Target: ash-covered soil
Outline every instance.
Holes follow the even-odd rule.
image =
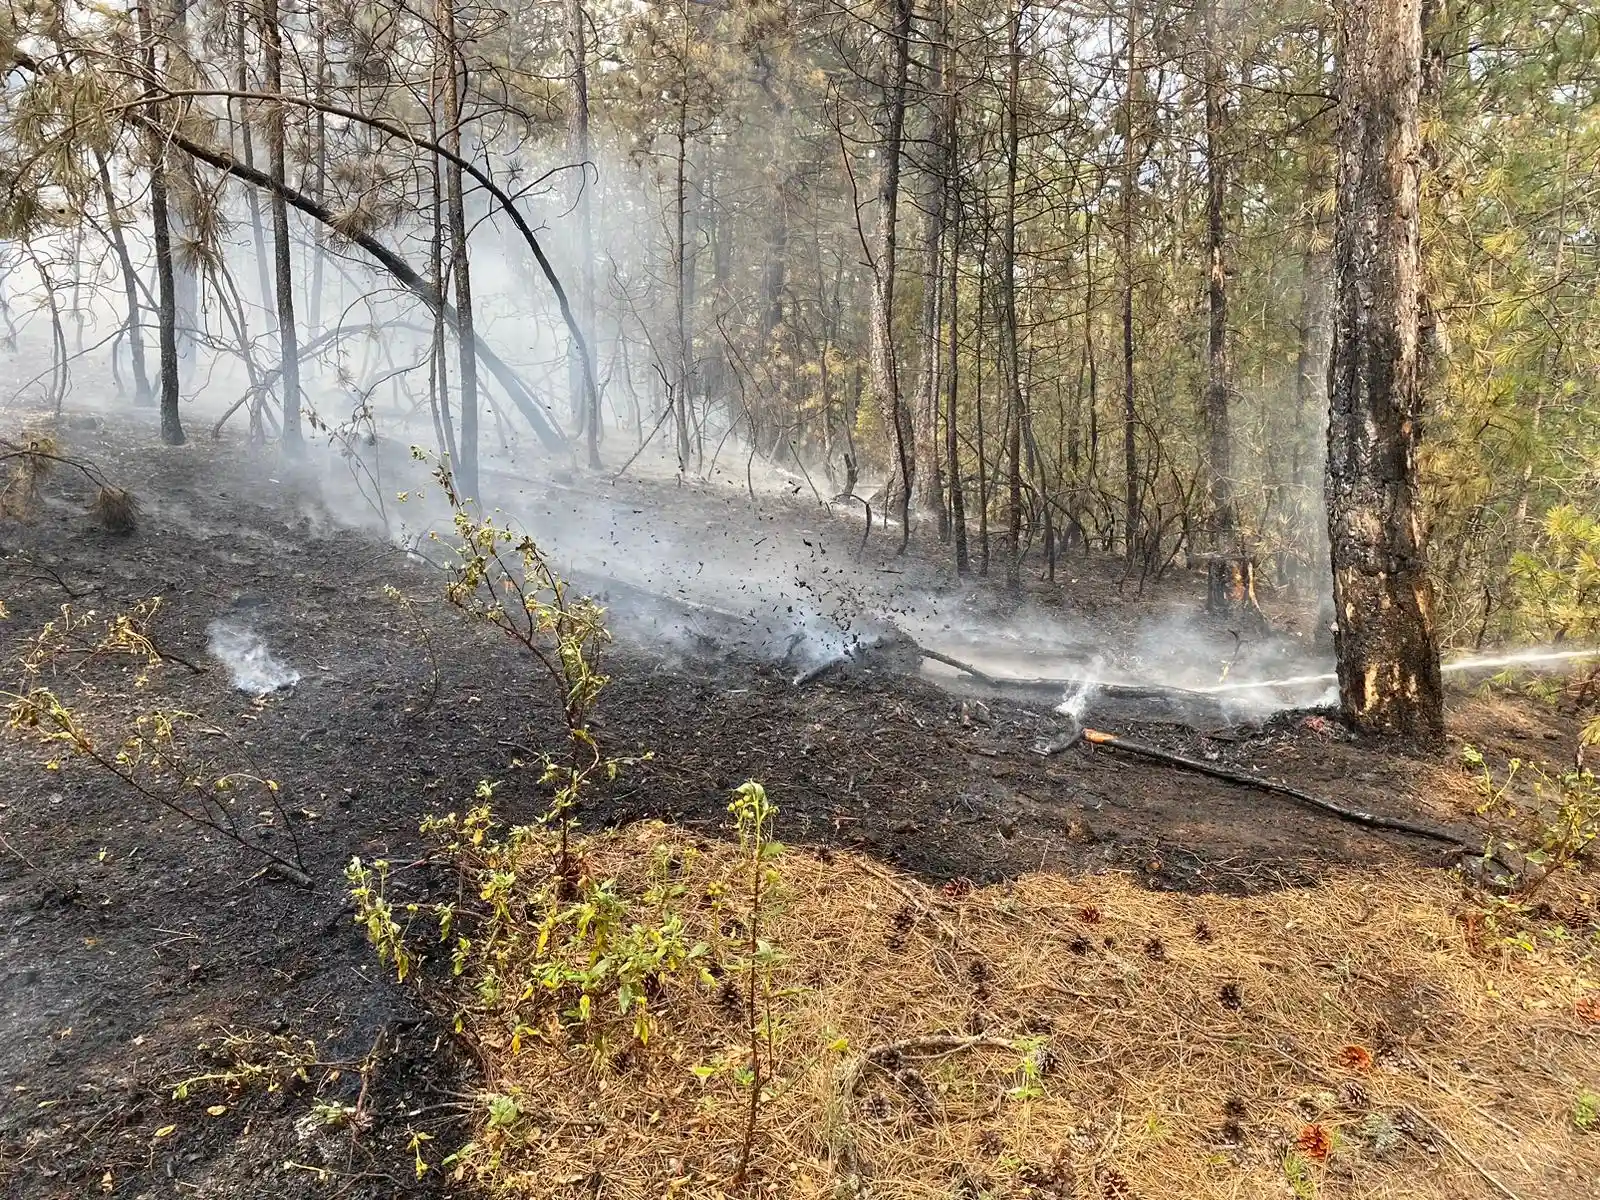
[[[180,707],[217,732],[212,754],[236,754],[276,781],[313,886],[262,873],[260,857],[163,813],[82,760],[47,769],[45,752],[11,737],[0,743],[0,931],[0,1194],[11,1196],[386,1197],[449,1190],[439,1169],[415,1179],[409,1143],[425,1133],[434,1162],[458,1137],[476,1079],[448,1021],[380,967],[349,915],[342,869],[353,855],[412,865],[427,851],[417,824],[428,813],[461,806],[486,777],[511,820],[541,811],[535,771],[511,765],[556,736],[550,695],[512,645],[444,604],[438,573],[355,520],[348,491],[323,499],[326,466],[292,468],[231,441],[159,447],[153,425],[129,419],[64,426],[66,451],[92,460],[144,503],[138,531],[112,537],[84,515],[91,489],[68,469],[52,477],[27,519],[0,523],[0,648],[10,689],[31,637],[67,603],[109,615],[159,596],[154,639],[171,660],[137,689],[130,671],[102,662],[56,684],[70,696],[88,680],[101,689],[90,715],[108,729],[151,707]],[[1260,794],[1081,746],[1044,758],[1033,747],[1062,728],[1050,707],[944,691],[892,655],[871,656],[796,688],[796,663],[757,639],[724,639],[719,616],[620,613],[599,726],[611,753],[655,752],[582,813],[591,827],[656,815],[709,830],[722,827],[730,787],[760,778],[780,808],[784,841],[859,848],[930,879],[996,880],[1029,871],[1121,870],[1153,888],[1252,890],[1297,885],[1337,862],[1438,861],[1436,845],[1368,832]],[[1090,719],[1190,755],[1271,774],[1355,806],[1464,824],[1471,792],[1450,786],[1449,752],[1402,754],[1350,742],[1323,720],[1294,712],[1231,729],[1148,723],[1135,709],[1090,706]],[[612,485],[578,475],[540,492],[547,506],[564,494],[575,512],[708,522],[753,542],[764,529],[863,573],[913,573],[918,591],[937,596],[944,572],[933,559],[895,554],[897,538],[876,533],[860,551],[861,526],[824,513],[807,497],[715,500],[661,481]],[[227,1065],[212,1048],[225,1033],[310,1040],[315,1049],[308,1085],[172,1096],[177,1082]],[[208,626],[220,617],[258,632],[300,681],[260,701],[234,690],[227,671],[207,654]],[[1035,602],[1107,613],[1108,638],[1147,609],[1196,604],[1196,581],[1183,577],[1138,601],[1113,589],[1111,571],[1087,565],[1063,594],[1035,589]],[[1525,705],[1496,715],[1465,705],[1467,733],[1539,759],[1571,746],[1571,720]],[[397,871],[399,900],[451,887],[443,872],[423,864]],[[292,833],[270,809],[245,821],[248,838],[282,851]],[[980,586],[959,597],[978,627],[1012,613]],[[357,1106],[360,1118],[330,1130],[316,1119],[331,1102]]]

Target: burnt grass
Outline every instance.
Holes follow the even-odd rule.
[[[467,1135],[462,1110],[477,1085],[470,1053],[414,986],[395,983],[351,920],[342,869],[353,855],[412,865],[428,851],[417,829],[425,814],[464,806],[481,778],[503,781],[496,800],[507,819],[528,820],[544,809],[535,769],[512,766],[557,729],[549,693],[509,641],[467,621],[442,600],[439,575],[381,539],[326,519],[307,481],[233,443],[156,447],[149,428],[78,423],[66,439],[142,501],[138,530],[114,537],[86,515],[92,492],[68,471],[51,479],[27,518],[0,523],[0,635],[10,687],[29,639],[67,601],[108,615],[160,596],[155,642],[204,672],[169,661],[141,692],[102,663],[92,720],[113,727],[139,707],[182,707],[225,734],[208,752],[246,755],[277,781],[313,886],[262,873],[260,857],[156,810],[81,760],[50,771],[38,746],[0,740],[7,785],[0,793],[0,1007],[0,1196],[400,1196],[448,1190],[444,1170],[415,1179],[409,1142],[419,1132],[434,1163]],[[713,832],[724,827],[729,788],[756,777],[780,806],[779,835],[790,844],[860,851],[931,880],[997,881],[1028,871],[1129,870],[1153,888],[1245,891],[1310,883],[1331,864],[1439,860],[1435,846],[1368,832],[1254,793],[1080,746],[1045,759],[1032,751],[1060,722],[1044,708],[957,695],[871,661],[796,689],[790,672],[726,652],[664,657],[621,639],[610,649],[599,730],[612,754],[654,751],[580,814],[590,828],[656,816]],[[1253,729],[1199,730],[1128,722],[1126,713],[1092,715],[1168,748],[1290,778],[1300,787],[1381,811],[1408,813],[1414,758],[1355,744],[1293,714]],[[305,1085],[172,1095],[175,1082],[216,1068],[202,1048],[227,1030],[311,1039],[321,1063]],[[209,622],[227,616],[252,624],[303,679],[260,703],[236,691],[205,649]],[[421,864],[396,872],[397,900],[454,891],[445,869]],[[317,1101],[360,1104],[359,1127],[312,1131],[305,1120]],[[281,819],[247,818],[248,836],[281,851],[289,844]],[[409,610],[384,594],[391,585],[411,600]]]

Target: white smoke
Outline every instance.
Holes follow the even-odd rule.
[[[1062,700],[1053,711],[1069,719],[1074,727],[1082,726],[1099,677],[1104,667],[1102,660],[1096,658],[1090,665],[1083,677],[1068,687]]]
[[[254,630],[219,619],[208,625],[208,652],[228,668],[233,686],[239,691],[258,697],[292,686],[302,677],[299,672],[283,663],[272,654],[264,638]]]

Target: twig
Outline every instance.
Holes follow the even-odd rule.
[[[1419,1121],[1444,1142],[1470,1167],[1486,1181],[1510,1200],[1523,1200],[1518,1194],[1501,1181],[1473,1157],[1448,1133],[1415,1108],[1407,1108],[1407,1113]]]
[[[888,884],[906,900],[921,912],[926,915],[945,938],[954,944],[971,950],[960,933],[946,922],[930,907],[891,875],[869,860],[861,859],[858,864],[866,871]]]
[[[269,875],[275,875],[304,889],[311,889],[313,885],[312,877],[298,868],[282,861],[274,860],[259,870],[252,878],[257,879]]]
[[[940,1057],[976,1048],[1012,1050],[1016,1047],[1011,1040],[985,1035],[960,1036],[956,1035],[933,1035],[878,1044],[863,1051],[842,1074],[840,1082],[841,1093],[847,1096],[853,1093],[866,1069],[889,1070],[888,1062],[902,1057]]]
[[[152,648],[161,660],[172,662],[184,667],[194,674],[204,674],[208,672],[208,668],[196,664],[185,658],[163,649],[151,641]]]
[[[1085,741],[1144,758],[1189,770],[1241,786],[1247,786],[1285,796],[1306,806],[1370,828],[1391,830],[1447,843],[1474,854],[1479,852],[1457,834],[1437,826],[1374,814],[1345,807],[1294,788],[1259,777],[1222,768],[1094,729],[1084,729],[1083,734]]]

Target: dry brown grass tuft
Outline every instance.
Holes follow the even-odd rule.
[[[40,485],[55,467],[59,450],[54,438],[45,433],[27,433],[19,442],[0,437],[0,462],[5,468],[3,480],[0,480],[0,516],[19,517],[26,515],[37,500]]]
[[[1450,874],[1398,868],[1340,873],[1318,887],[1243,898],[1154,894],[1115,874],[1072,879],[1041,875],[967,892],[936,892],[860,857],[787,853],[768,929],[786,955],[774,978],[771,1085],[761,1113],[751,1193],[791,1197],[1162,1197],[1571,1198],[1600,1194],[1600,1132],[1579,1132],[1572,1115],[1581,1094],[1600,1090],[1600,1030],[1583,1016],[1598,994],[1595,895],[1569,888],[1568,933],[1536,929],[1526,950],[1486,932],[1481,907]],[[748,1058],[740,992],[685,982],[658,999],[655,1035],[596,1066],[586,1047],[550,1018],[512,1041],[530,1006],[516,993],[465,1018],[488,1071],[488,1091],[514,1097],[519,1119],[479,1129],[477,1165],[501,1194],[534,1197],[598,1194],[616,1198],[723,1195],[738,1151],[745,1099],[735,1074]],[[637,898],[669,867],[691,932],[719,954],[738,943],[739,850],[654,824],[602,835],[587,844],[587,871]]]
[[[139,506],[136,498],[127,490],[112,486],[102,486],[98,490],[95,498],[90,507],[90,513],[108,532],[119,535],[131,534],[137,527],[139,515]]]

